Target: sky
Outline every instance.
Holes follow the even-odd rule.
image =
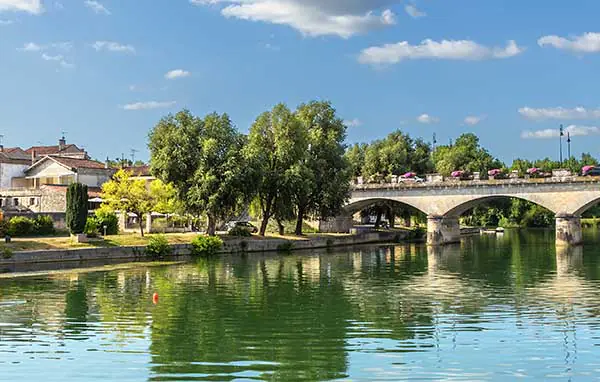
[[[240,131],[246,132],[258,115],[281,101],[291,108],[313,99],[330,100],[348,126],[348,143],[371,141],[398,129],[431,142],[434,132],[439,144],[445,144],[465,132],[474,132],[492,154],[509,163],[515,157],[534,159],[548,156],[558,159],[560,124],[571,134],[573,156],[586,152],[600,157],[600,103],[597,96],[600,83],[600,30],[597,26],[600,2],[593,0],[451,0],[0,0],[0,131],[5,147],[55,144],[64,131],[67,141],[84,147],[96,159],[130,156],[133,148],[137,159],[148,159],[147,133],[163,116],[186,108],[200,116],[211,112],[228,113]]]

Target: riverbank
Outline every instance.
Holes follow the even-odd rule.
[[[13,272],[18,266],[20,271],[25,271],[33,265],[45,264],[44,268],[48,269],[61,268],[61,265],[72,263],[81,264],[89,263],[97,265],[103,262],[110,264],[133,261],[145,261],[149,260],[146,249],[147,238],[124,237],[119,242],[141,242],[145,244],[129,245],[117,245],[116,239],[81,244],[76,247],[59,248],[67,238],[48,238],[42,241],[36,240],[42,246],[48,246],[49,248],[8,252],[0,258],[0,271]],[[351,246],[365,244],[400,241],[409,238],[411,231],[394,231],[392,232],[372,232],[353,235],[314,235],[303,237],[259,237],[243,238],[223,237],[224,244],[219,254],[270,252],[283,252]],[[191,255],[191,240],[195,235],[180,235],[169,235],[171,254],[169,260],[183,260]],[[18,240],[11,244],[21,243],[25,240]],[[31,240],[26,243],[34,242]]]

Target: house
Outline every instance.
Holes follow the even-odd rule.
[[[131,179],[137,180],[141,179],[145,180],[148,184],[157,179],[151,174],[150,165],[143,165],[141,166],[135,166],[123,167],[123,170],[131,174]]]
[[[64,136],[58,141],[58,145],[48,146],[33,146],[24,151],[29,155],[29,156],[33,162],[34,162],[46,156],[55,156],[79,159],[90,159],[86,151],[78,147],[74,144],[67,144],[65,137]]]
[[[81,183],[93,188],[100,188],[105,182],[109,181],[114,173],[114,169],[108,168],[106,164],[88,159],[83,159],[61,156],[47,155],[38,160],[24,171],[24,177],[17,178],[13,178],[12,188],[18,188],[37,189],[44,185],[67,186],[72,183]]]
[[[25,170],[32,164],[28,154],[20,148],[5,148],[0,144],[0,189],[11,188],[12,179],[15,177],[23,176]]]

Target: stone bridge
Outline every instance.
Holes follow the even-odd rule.
[[[336,224],[347,230],[351,215],[378,201],[392,201],[413,207],[428,216],[427,233],[427,242],[431,245],[439,245],[458,241],[460,237],[459,216],[479,204],[498,198],[520,198],[542,206],[554,213],[556,217],[556,241],[558,245],[576,245],[582,243],[581,214],[591,207],[600,202],[600,179],[585,177],[569,177],[564,178],[522,179],[475,181],[449,181],[433,183],[411,183],[354,185],[349,203],[344,208],[345,212],[344,216],[336,219]]]

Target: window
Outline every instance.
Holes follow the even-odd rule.
[[[18,206],[19,204],[19,199],[17,198],[13,198],[13,204],[14,206]]]
[[[4,205],[4,199],[0,199],[0,207],[3,207]]]
[[[34,198],[30,198],[29,205],[32,206],[36,204],[36,199]]]

